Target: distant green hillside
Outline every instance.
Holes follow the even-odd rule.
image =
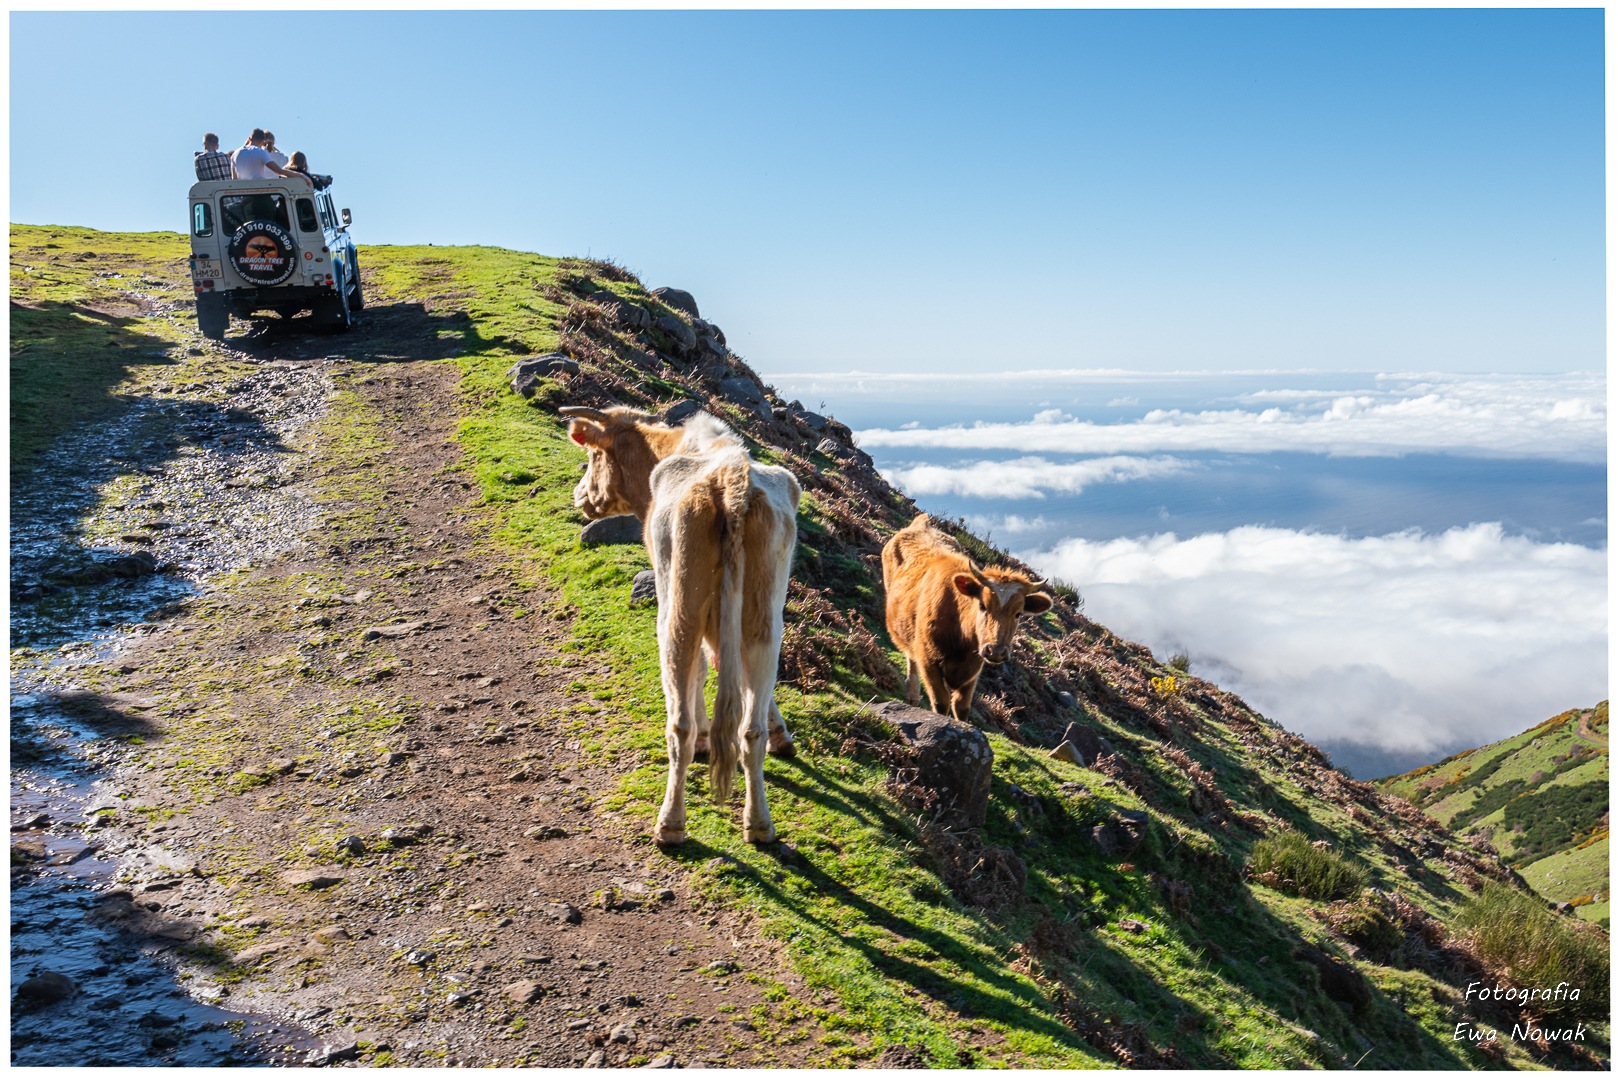
[[[1478,833],[1543,896],[1552,901],[1573,901],[1584,918],[1605,921],[1609,909],[1608,702],[1560,714],[1513,738],[1461,753],[1402,775],[1374,782],[1380,790],[1409,800],[1457,833]]]

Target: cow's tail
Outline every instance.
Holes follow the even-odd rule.
[[[742,618],[746,569],[745,534],[747,506],[752,485],[750,464],[745,456],[739,454],[712,474],[713,493],[719,536],[721,576],[719,603],[719,654],[717,658],[717,686],[710,740],[710,776],[715,802],[728,802],[741,754],[740,738],[746,717],[743,689]]]

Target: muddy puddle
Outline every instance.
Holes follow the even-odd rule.
[[[229,898],[154,839],[131,839],[119,831],[119,776],[129,754],[129,729],[107,732],[75,683],[75,668],[115,657],[229,572],[297,548],[320,519],[296,479],[297,443],[326,408],[332,389],[322,361],[296,365],[266,365],[224,386],[164,385],[115,416],[58,442],[11,496],[11,774],[12,1064],[33,1066],[238,1065],[300,1063],[319,1046],[319,1024],[311,1017],[270,1017],[232,1010],[228,991],[185,963],[186,943],[205,920],[228,916]]]

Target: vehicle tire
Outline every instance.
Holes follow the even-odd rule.
[[[364,302],[356,252],[350,256],[348,269],[352,279],[351,290],[349,294],[349,308],[352,313],[364,310]]]
[[[337,290],[329,297],[320,302],[318,313],[320,322],[329,329],[338,332],[346,332],[352,325],[352,314],[348,303],[347,282],[338,283]]]
[[[229,324],[229,312],[223,297],[216,295],[204,295],[197,298],[197,314],[199,330],[206,338],[217,341],[223,341]]]

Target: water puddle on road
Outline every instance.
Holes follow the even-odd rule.
[[[332,385],[318,362],[300,367],[266,366],[228,385],[224,398],[195,385],[173,389],[181,396],[142,397],[114,418],[58,441],[13,490],[11,502],[11,590],[12,1065],[29,1066],[268,1065],[296,1059],[319,1038],[297,1022],[231,1010],[227,989],[183,968],[178,953],[203,919],[224,915],[225,900],[160,844],[119,838],[119,778],[141,720],[124,715],[109,729],[110,709],[75,684],[76,667],[111,660],[143,636],[164,630],[149,620],[178,612],[221,575],[296,548],[320,517],[294,482],[295,442],[327,407]],[[34,978],[49,971],[73,980],[70,996],[51,1001],[67,984]]]

